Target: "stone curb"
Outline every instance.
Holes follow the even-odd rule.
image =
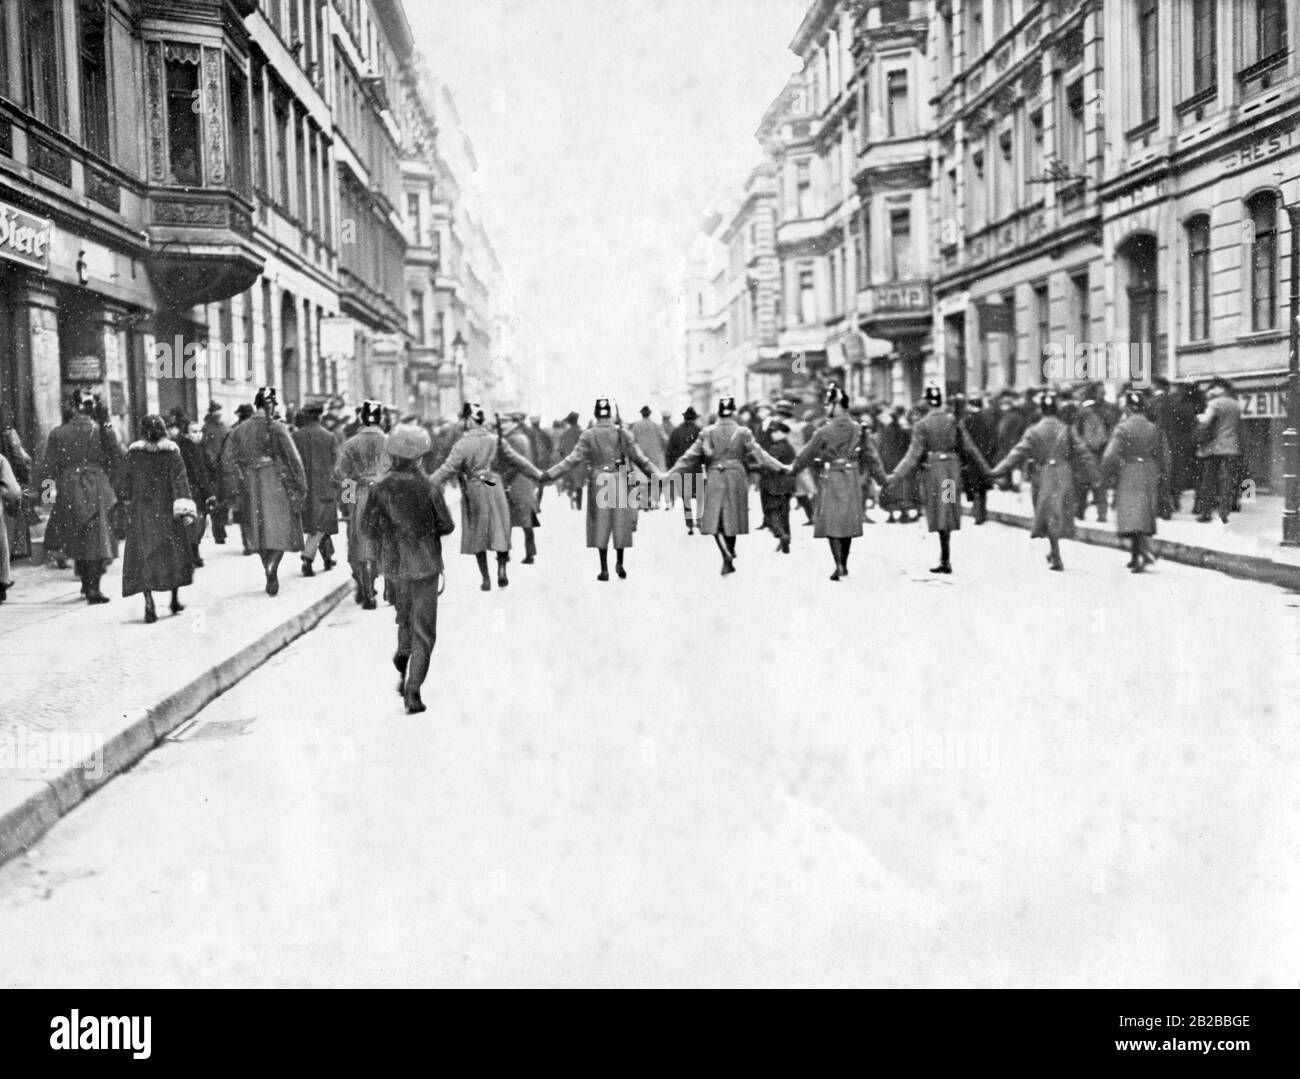
[[[1278,562],[1262,557],[1220,551],[1160,538],[1158,534],[1151,541],[1152,552],[1159,558],[1219,572],[1235,577],[1274,585],[1300,592],[1300,567]],[[1113,531],[1076,522],[1075,541],[1127,551],[1127,543]],[[1001,510],[988,509],[987,520],[1014,527],[1028,529],[1032,526],[1032,517]],[[972,513],[971,507],[963,507],[964,513],[968,518]]]
[[[256,640],[244,646],[150,708],[138,710],[134,716],[122,716],[126,722],[103,746],[103,766],[100,775],[88,775],[85,767],[77,764],[57,775],[12,775],[11,781],[32,785],[31,793],[18,804],[0,809],[0,865],[39,840],[60,818],[119,773],[126,771],[160,743],[168,734],[270,659],[273,655],[316,626],[354,587],[347,580]]]

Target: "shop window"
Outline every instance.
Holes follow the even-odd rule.
[[[25,36],[26,98],[28,110],[38,120],[62,132],[65,125],[64,75],[62,61],[62,25],[60,0],[26,0],[19,10],[25,15]]]
[[[83,141],[87,149],[106,159],[110,156],[108,80],[106,36],[106,13],[105,0],[80,0],[78,8],[78,25]]]
[[[1262,331],[1278,328],[1278,198],[1273,192],[1263,192],[1253,197],[1247,204],[1250,225],[1249,264],[1251,303],[1251,331]]]
[[[201,181],[201,131],[200,50],[198,46],[170,43],[165,46],[165,65],[169,178],[171,183],[187,186],[198,186]]]
[[[1210,220],[1208,215],[1198,215],[1187,223],[1188,255],[1188,295],[1189,339],[1193,341],[1208,340],[1210,317]]]

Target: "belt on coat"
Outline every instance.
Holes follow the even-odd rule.
[[[497,473],[490,469],[477,469],[467,474],[467,479],[477,480],[488,485],[495,485],[496,481],[500,478]]]
[[[709,462],[707,467],[718,471],[729,470],[734,471],[738,469],[743,471],[744,467],[740,461],[736,459],[727,459],[719,462]]]
[[[856,461],[841,458],[823,462],[822,471],[842,471],[857,470],[859,466]]]
[[[602,472],[611,473],[619,471],[623,467],[627,466],[616,463],[607,463],[603,464],[596,464],[591,466],[595,471]]]
[[[957,455],[955,453],[947,452],[938,452],[932,451],[927,454],[927,460],[936,460],[940,461],[945,460],[955,459]]]

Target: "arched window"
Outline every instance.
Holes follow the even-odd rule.
[[[1262,331],[1276,328],[1278,316],[1277,292],[1278,286],[1278,225],[1278,196],[1272,192],[1260,192],[1246,203],[1251,227],[1249,268],[1250,276],[1251,331]]]
[[[1188,292],[1189,338],[1194,341],[1208,340],[1210,317],[1210,220],[1208,215],[1199,215],[1189,220],[1186,227],[1188,242]]]

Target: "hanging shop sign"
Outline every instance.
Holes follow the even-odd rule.
[[[44,271],[48,270],[50,245],[53,229],[52,222],[48,219],[40,218],[0,202],[0,257],[27,266]]]

